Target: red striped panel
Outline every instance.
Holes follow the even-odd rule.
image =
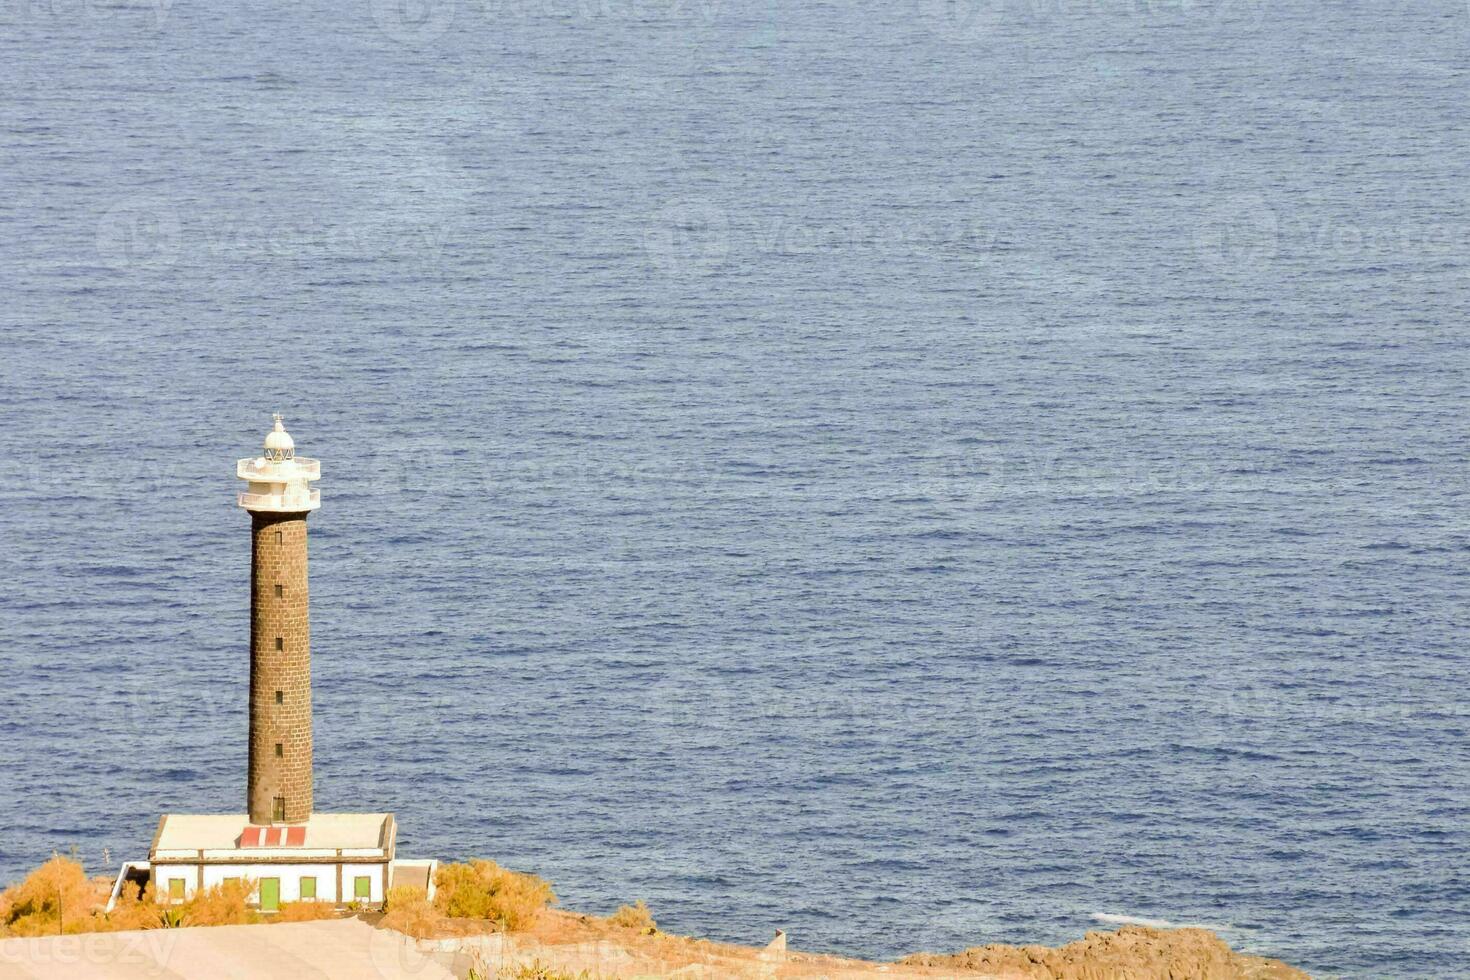
[[[303,824],[296,826],[246,826],[240,837],[240,847],[303,847],[305,842],[306,828]]]

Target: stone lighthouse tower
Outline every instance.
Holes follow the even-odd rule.
[[[236,476],[249,484],[236,500],[252,517],[251,619],[247,811],[221,814],[167,813],[160,818],[147,861],[123,862],[107,907],[109,911],[128,887],[140,895],[151,881],[158,902],[177,905],[206,890],[232,882],[251,882],[249,904],[270,915],[287,903],[324,902],[339,907],[381,907],[391,887],[410,884],[434,896],[437,861],[397,858],[397,823],[390,812],[315,812],[313,797],[313,744],[308,611],[307,516],[320,507],[320,493],[311,486],[320,476],[320,461],[296,456],[294,442],[277,414],[260,456],[237,461]]]
[[[250,513],[252,526],[251,645],[249,708],[248,814],[251,824],[296,824],[308,822],[313,810],[312,771],[312,731],[308,602],[307,515],[320,507],[320,491],[310,485],[320,477],[320,461],[297,456],[293,441],[277,413],[273,430],[266,435],[262,456],[237,461],[237,476],[249,484],[238,496],[238,505]]]

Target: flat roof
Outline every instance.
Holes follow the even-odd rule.
[[[152,850],[222,850],[240,847],[242,834],[252,825],[247,813],[231,814],[164,814]],[[392,818],[391,813],[313,813],[305,823],[285,826],[305,827],[304,842],[295,846],[306,849],[369,849],[387,847],[387,827]]]

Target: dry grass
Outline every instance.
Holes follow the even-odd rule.
[[[389,888],[386,894],[383,911],[386,913],[402,909],[422,903],[427,903],[427,897],[424,889],[410,885],[396,885]]]
[[[622,928],[635,930],[646,935],[652,935],[657,933],[657,924],[645,902],[641,899],[632,905],[624,905],[618,908],[608,919],[610,924]]]
[[[518,873],[502,868],[493,861],[475,860],[465,864],[452,863],[440,866],[435,878],[436,892],[435,905],[450,918],[484,919],[495,923],[508,931],[514,931],[531,926],[547,906],[555,902],[555,896],[549,883],[535,875]]]
[[[390,888],[386,896],[385,915],[379,924],[383,927],[397,931],[416,938],[427,938],[442,934],[447,926],[446,918],[440,910],[428,900],[424,890],[418,887],[401,885]]]
[[[318,901],[306,900],[294,902],[284,902],[280,904],[277,913],[268,919],[272,922],[302,922],[338,918],[339,914],[332,903]]]
[[[503,968],[496,976],[496,980],[592,980],[591,975],[585,971],[574,974],[542,964],[538,961],[532,964]]]
[[[250,924],[261,921],[261,916],[247,906],[254,885],[251,880],[242,878],[228,881],[196,893],[179,907],[178,922],[184,926],[209,926]]]

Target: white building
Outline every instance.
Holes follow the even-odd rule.
[[[267,912],[276,910],[282,902],[314,901],[371,908],[381,906],[389,888],[405,884],[422,888],[432,896],[435,860],[400,860],[395,857],[396,824],[391,814],[313,814],[306,824],[276,827],[252,825],[244,814],[171,814],[161,817],[148,861],[126,864],[114,888],[114,902],[128,882],[152,881],[159,901],[183,902],[198,892],[237,878],[252,882],[251,904]]]

